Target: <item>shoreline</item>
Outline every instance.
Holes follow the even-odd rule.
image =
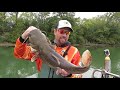
[[[72,44],[73,46],[80,47],[120,47],[120,45],[115,45],[103,44]],[[15,45],[15,43],[3,42],[4,43],[0,42],[0,47],[14,47]]]

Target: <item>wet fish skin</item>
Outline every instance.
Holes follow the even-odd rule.
[[[85,67],[77,66],[71,63],[66,60],[60,55],[52,48],[51,48],[52,46],[49,42],[48,44],[48,40],[46,36],[45,37],[45,33],[44,35],[41,31],[42,30],[36,29],[30,32],[28,37],[29,37],[28,41],[32,47],[40,52],[39,57],[40,55],[40,57],[43,61],[44,62],[48,65],[53,68],[58,68],[58,67],[65,70],[70,73],[73,74],[80,74],[85,72],[89,70],[90,66],[90,65]]]

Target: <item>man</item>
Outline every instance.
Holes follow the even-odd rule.
[[[79,52],[77,48],[71,45],[69,41],[68,41],[70,33],[73,32],[72,26],[71,25],[69,21],[65,20],[60,20],[57,24],[54,30],[54,32],[55,38],[53,43],[55,47],[54,46],[55,51],[65,58],[67,60],[72,63],[76,65],[80,65],[79,64],[81,57]],[[31,26],[17,39],[16,44],[14,50],[14,55],[18,58],[24,59],[27,60],[32,60],[32,62],[34,57],[35,57],[35,53],[33,49],[24,42],[25,41],[27,37],[30,32],[31,31],[37,28],[33,26]],[[79,74],[71,74],[67,72],[63,69],[58,68],[56,71],[56,74],[64,77],[68,77],[79,78],[83,75]],[[36,58],[35,59],[35,60],[37,67],[38,71],[42,70],[41,69],[42,63],[42,61],[40,57]]]

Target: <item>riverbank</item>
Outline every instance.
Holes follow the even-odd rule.
[[[2,42],[4,43],[0,43],[0,47],[14,47],[15,45],[15,43],[14,43]]]
[[[86,47],[87,48],[92,47],[96,48],[101,47],[120,47],[120,45],[119,44],[115,45],[117,44],[113,45],[105,44],[96,44],[93,43],[89,44],[81,44],[83,45],[78,44],[74,44],[74,46],[79,47]]]
[[[81,44],[83,45],[79,44],[73,44],[74,46],[79,47],[98,47],[96,48],[101,47],[120,47],[120,45],[119,44],[115,45],[103,44],[96,44],[90,43],[92,44]],[[0,47],[14,47],[15,45],[15,43],[4,42],[0,42]]]

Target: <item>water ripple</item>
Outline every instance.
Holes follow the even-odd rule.
[[[117,63],[116,68],[118,73],[119,71],[120,73],[120,62],[118,62]],[[119,61],[120,61],[120,59],[118,60]]]

